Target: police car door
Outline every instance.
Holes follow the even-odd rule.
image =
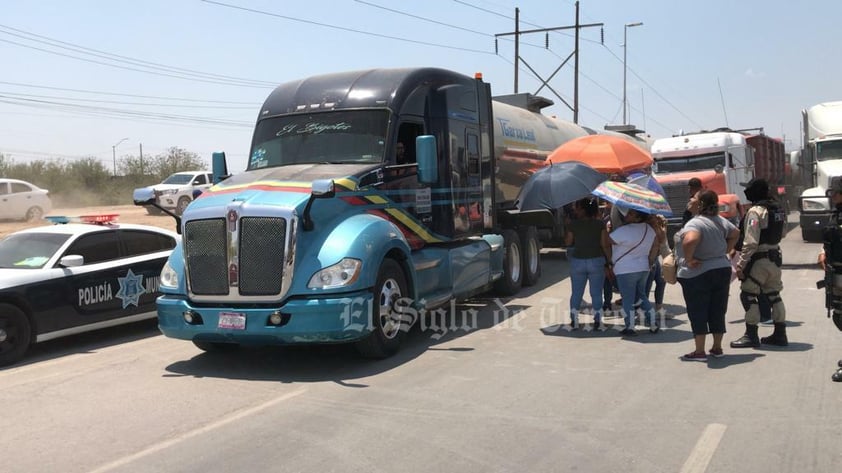
[[[144,313],[154,313],[156,309],[155,301],[160,294],[158,290],[161,271],[176,243],[173,237],[150,231],[121,229],[118,233],[121,243],[121,250],[123,255],[122,264],[118,270],[119,290],[118,296],[121,300],[122,309],[125,314]]]
[[[100,322],[128,314],[126,310],[124,292],[120,288],[137,282],[123,280],[128,276],[132,280],[132,275],[127,273],[127,269],[121,261],[120,246],[117,232],[111,229],[103,229],[103,231],[85,234],[76,239],[65,251],[63,256],[80,255],[85,259],[82,266],[65,268],[66,292],[65,298],[68,309],[64,326],[80,326]]]

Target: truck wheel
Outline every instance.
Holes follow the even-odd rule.
[[[181,216],[189,204],[190,204],[191,200],[189,197],[184,196],[178,199],[176,210],[175,208],[175,211],[176,215]]]
[[[206,352],[226,352],[235,350],[239,348],[240,344],[219,342],[198,341],[194,340],[193,343],[196,347]]]
[[[31,326],[27,317],[21,309],[16,306],[6,303],[0,303],[0,366],[9,365],[19,360],[27,350],[31,341]]]
[[[540,278],[541,274],[541,262],[540,253],[541,243],[538,237],[537,229],[533,226],[529,226],[519,231],[522,250],[523,281],[522,286],[532,286],[536,284]]]
[[[495,283],[495,292],[503,296],[510,296],[515,294],[520,290],[523,280],[523,262],[520,239],[517,233],[514,230],[508,229],[501,232],[504,239],[504,249],[503,274]]]
[[[379,270],[376,284],[373,288],[373,300],[370,317],[371,334],[356,343],[356,348],[363,357],[380,359],[389,357],[397,352],[410,326],[412,321],[407,319],[405,315],[395,309],[396,303],[402,298],[408,296],[406,280],[402,269],[398,263],[392,259],[385,259]]]

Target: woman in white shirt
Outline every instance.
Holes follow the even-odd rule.
[[[633,209],[622,207],[622,203],[618,203],[619,210],[623,216],[624,224],[610,233],[610,237],[612,245],[612,261],[609,265],[613,270],[622,300],[624,320],[624,329],[619,333],[630,336],[637,334],[634,329],[635,313],[635,304],[639,305],[649,321],[651,333],[655,333],[659,331],[654,309],[645,292],[645,286],[651,264],[657,254],[656,235],[651,226],[646,223],[646,214],[640,213]]]

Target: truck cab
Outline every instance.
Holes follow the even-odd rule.
[[[754,176],[753,169],[754,153],[743,134],[730,132],[710,132],[693,134],[654,140],[651,151],[654,160],[653,174],[666,193],[674,215],[668,219],[670,237],[681,225],[681,219],[689,199],[688,181],[695,176],[702,181],[703,188],[714,190],[719,196],[721,215],[738,224],[748,202],[743,193],[741,184],[749,181]]]

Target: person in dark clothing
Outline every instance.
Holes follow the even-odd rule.
[[[610,261],[611,249],[605,222],[600,218],[598,204],[595,198],[586,198],[576,202],[575,208],[576,218],[569,221],[566,227],[565,244],[568,248],[568,259],[570,263],[571,294],[570,307],[571,328],[575,330],[579,327],[578,313],[583,298],[586,284],[590,287],[590,292],[594,314],[594,330],[600,330],[602,326],[603,290],[606,262]]]
[[[702,183],[699,178],[694,177],[689,180],[688,183],[689,200],[682,216],[682,226],[695,216],[699,214],[700,209],[699,198],[700,194],[703,189]]]

